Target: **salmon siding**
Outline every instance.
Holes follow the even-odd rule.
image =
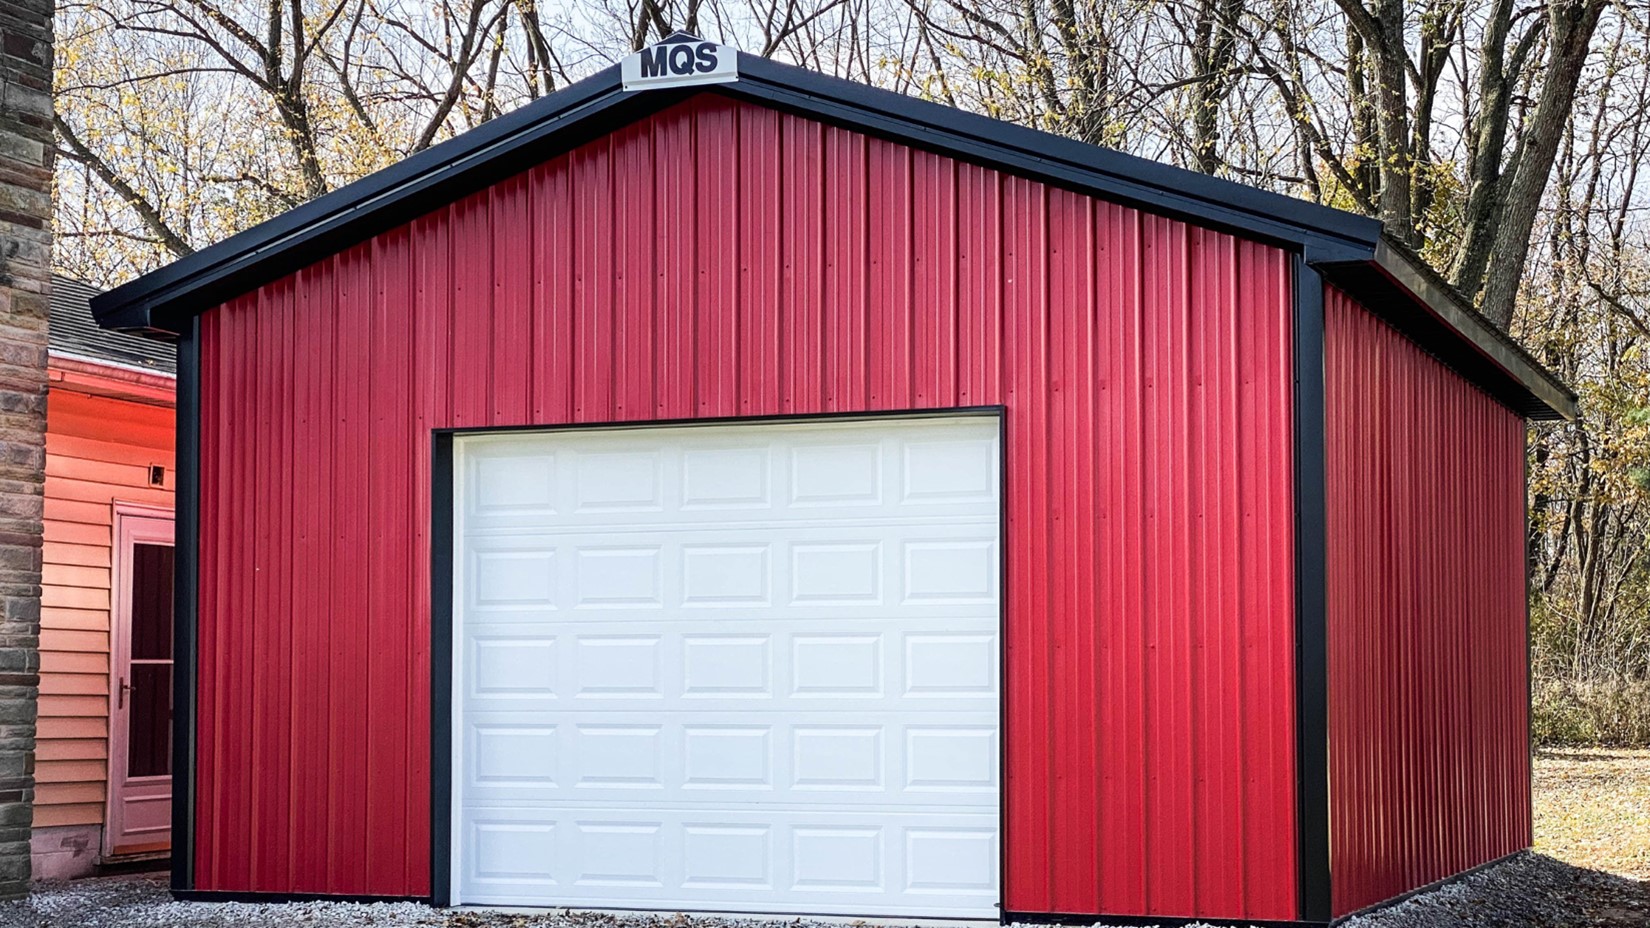
[[[35,827],[101,825],[105,814],[109,728],[111,580],[113,514],[116,501],[172,509],[175,429],[170,377],[115,368],[100,372],[94,364],[53,359],[48,411],[41,633],[41,677],[36,759]],[[161,487],[150,485],[150,467],[165,468]]]

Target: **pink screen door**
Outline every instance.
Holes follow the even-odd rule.
[[[105,856],[123,856],[164,852],[170,849],[172,720],[174,523],[171,511],[117,503],[115,512],[112,584],[109,807],[104,842]]]

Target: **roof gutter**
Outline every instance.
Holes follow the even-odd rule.
[[[53,350],[49,352],[48,379],[52,386],[96,396],[109,397],[152,405],[171,406],[175,404],[176,377],[166,372],[141,369],[96,359],[70,355]]]

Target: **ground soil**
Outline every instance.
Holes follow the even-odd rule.
[[[1650,881],[1650,749],[1546,749],[1538,754],[1535,766],[1535,850],[1577,866]]]

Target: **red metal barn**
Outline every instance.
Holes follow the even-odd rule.
[[[1201,918],[1319,924],[1510,854],[1530,844],[1523,521],[1525,419],[1574,415],[1574,396],[1364,219],[681,38],[114,291],[95,303],[103,325],[170,334],[180,345],[175,891],[193,899],[253,895],[429,898],[439,903],[891,916]]]

